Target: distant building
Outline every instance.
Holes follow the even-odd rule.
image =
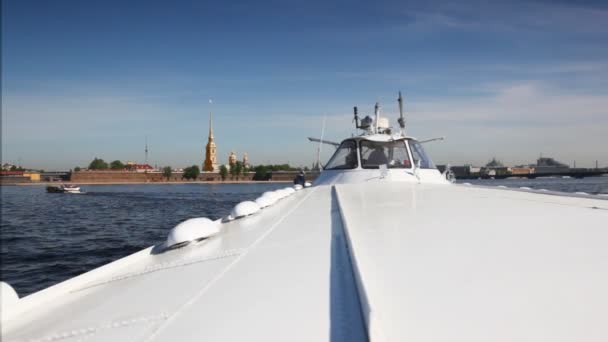
[[[535,172],[535,169],[531,167],[519,166],[521,167],[511,167],[511,174],[514,175],[526,175],[531,174]]]
[[[244,167],[248,167],[250,166],[249,161],[248,154],[246,153],[245,152],[243,156],[243,160],[242,162]]]
[[[39,182],[41,179],[41,175],[39,172],[31,171],[1,171],[0,175],[2,178],[2,183],[8,183],[35,182]]]
[[[25,171],[2,171],[0,174],[4,176],[23,176],[24,172]]]
[[[217,161],[217,148],[214,139],[212,124],[212,115],[210,111],[209,118],[209,129],[208,142],[206,148],[205,160],[203,164],[202,170],[206,172],[217,172],[219,169]]]
[[[228,159],[228,165],[236,164],[237,158],[237,156],[234,151],[231,151],[229,156]]]
[[[39,172],[31,171],[25,171],[23,175],[27,177],[29,177],[32,182],[39,182],[41,179],[41,175]]]
[[[148,164],[133,164],[131,167],[133,168],[131,169],[137,172],[145,172],[154,171],[155,169],[151,166]]]
[[[125,167],[125,169],[117,171],[125,171],[148,172],[157,170],[157,169],[146,163],[142,164],[139,164],[133,161],[127,161]]]

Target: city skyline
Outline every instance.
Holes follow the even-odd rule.
[[[494,156],[509,165],[531,163],[541,154],[581,167],[606,166],[605,137],[608,130],[608,7],[600,2],[535,2],[513,1],[499,4],[444,2],[323,3],[319,2],[238,3],[176,2],[169,7],[163,2],[106,2],[94,5],[76,1],[6,1],[2,3],[2,162],[18,163],[31,168],[62,170],[87,165],[94,158],[143,161],[145,136],[148,140],[150,164],[179,166],[198,165],[204,160],[208,112],[213,109],[215,138],[220,161],[232,151],[248,151],[253,164],[281,163],[308,166],[315,162],[317,145],[306,141],[308,136],[319,137],[325,117],[325,139],[339,140],[353,134],[352,107],[358,105],[363,115],[371,114],[375,102],[379,100],[392,125],[396,127],[398,90],[404,93],[408,133],[421,139],[445,136],[446,140],[425,145],[437,164],[484,164]],[[323,146],[323,163],[334,149]]]

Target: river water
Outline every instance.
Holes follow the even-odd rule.
[[[43,186],[1,186],[1,248],[0,279],[12,285],[21,296],[37,291],[107,263],[163,241],[170,229],[183,220],[194,217],[208,217],[214,219],[226,216],[234,205],[241,201],[255,199],[261,192],[286,187],[284,183],[257,183],[253,184],[223,184],[215,185],[201,184],[125,185],[87,185],[82,187],[86,194],[48,194]],[[592,194],[608,194],[608,176],[580,179],[569,179],[553,178],[530,180],[513,179],[501,180],[478,180],[466,182],[484,185],[504,185],[510,187],[526,187],[571,192],[584,192]]]
[[[590,177],[581,179],[554,177],[530,179],[522,178],[513,178],[498,180],[463,180],[458,183],[469,183],[478,185],[495,186],[505,186],[511,188],[527,187],[538,190],[543,189],[554,191],[567,192],[573,193],[578,192],[583,192],[594,195],[601,194],[608,194],[608,177]]]

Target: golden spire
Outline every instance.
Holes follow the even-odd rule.
[[[212,120],[212,113],[210,110],[209,117],[209,141],[213,141],[214,137],[213,135]]]
[[[217,157],[216,152],[217,154],[217,148],[214,140],[212,124],[212,110],[209,113],[209,133],[208,142],[206,146],[205,153],[205,160],[202,167],[203,171],[209,172],[218,171]],[[209,100],[209,103],[212,104],[212,100]]]

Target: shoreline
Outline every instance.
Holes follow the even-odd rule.
[[[76,183],[67,181],[65,182],[47,182],[25,183],[3,184],[0,186],[48,186],[65,184],[80,185],[150,185],[161,185],[184,184],[211,184],[215,185],[220,184],[255,184],[278,183],[294,183],[291,181],[286,180],[268,181],[238,180],[240,181],[182,181],[160,182],[80,182]]]

